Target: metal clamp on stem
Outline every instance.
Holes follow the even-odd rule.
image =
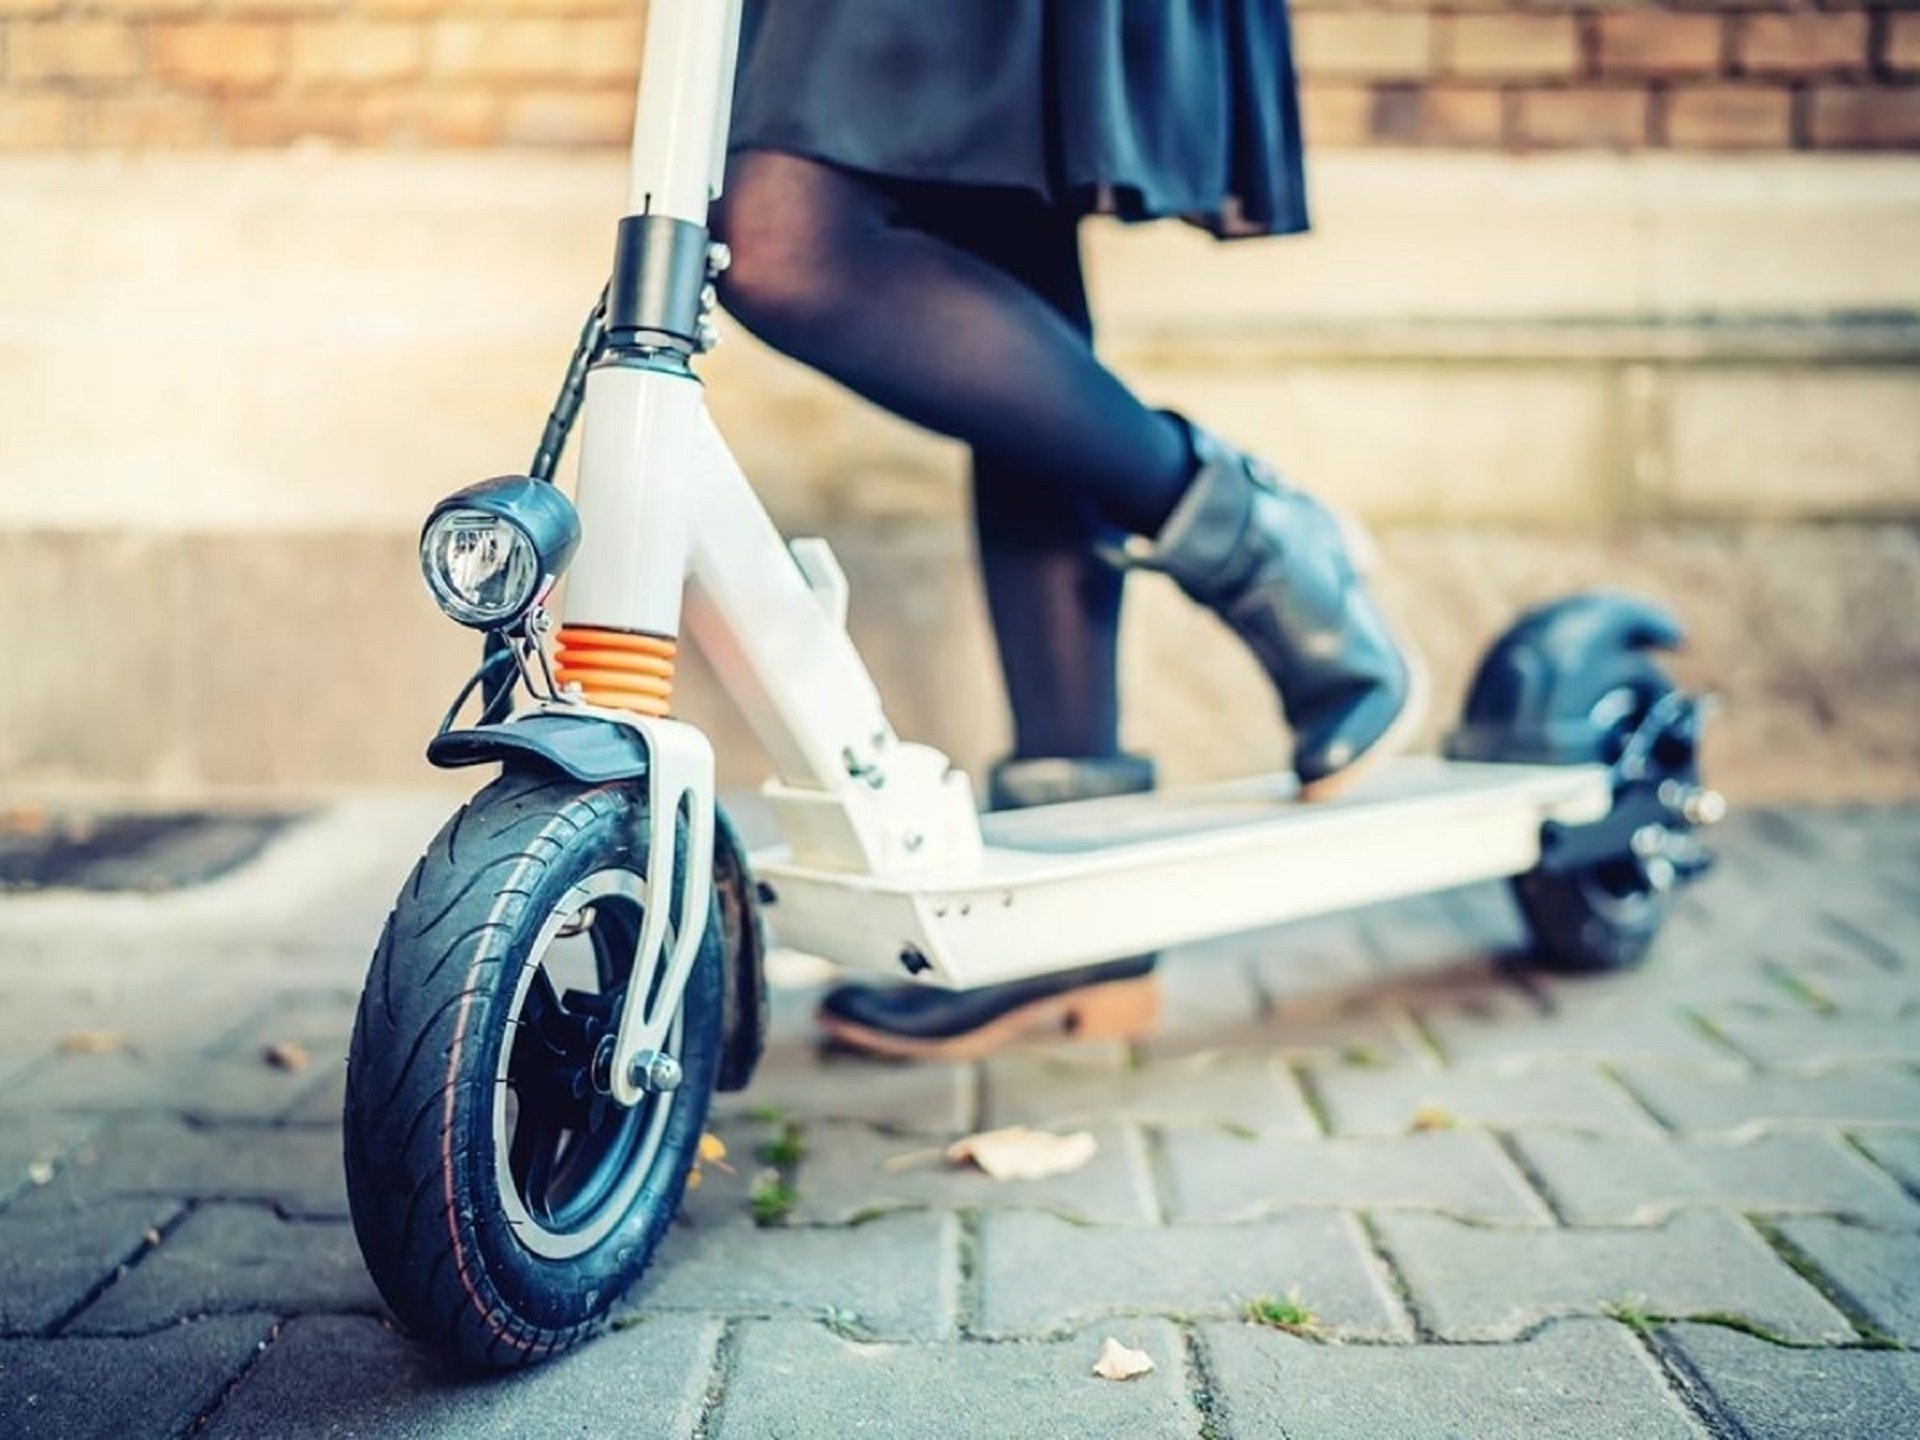
[[[712,301],[707,291],[709,268],[708,232],[704,226],[661,214],[628,216],[620,222],[613,275],[609,287],[606,328],[610,344],[617,349],[672,350],[685,357],[703,348],[703,318]]]

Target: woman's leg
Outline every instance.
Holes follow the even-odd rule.
[[[1101,541],[1117,542],[1123,533],[1106,518],[1093,497],[1024,461],[975,449],[972,456],[973,510],[982,577],[1013,721],[1013,760],[1107,758],[1119,751],[1118,641],[1124,574],[1095,552]],[[1081,262],[1077,217],[1026,194],[940,187],[903,188],[902,220],[976,256],[1018,281],[1046,304],[1090,347],[1093,331]]]
[[[946,240],[901,223],[902,203],[890,188],[830,165],[774,151],[748,151],[733,157],[715,226],[734,254],[720,287],[725,306],[762,339],[904,418],[964,441],[991,464],[1013,464],[1060,490],[1078,490],[1104,516],[1138,534],[1156,534],[1182,495],[1192,467],[1186,430],[1176,419],[1147,407],[1095,359],[1085,333],[1009,272]]]

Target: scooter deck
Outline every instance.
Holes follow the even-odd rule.
[[[781,944],[857,967],[879,969],[961,989],[1530,869],[1538,859],[1544,822],[1585,823],[1605,815],[1612,799],[1605,768],[1482,765],[1407,758],[1387,765],[1348,795],[1310,805],[1299,802],[1290,773],[984,816],[980,863],[957,871],[878,876],[799,867],[782,848],[756,853],[753,870],[775,896],[767,916]]]

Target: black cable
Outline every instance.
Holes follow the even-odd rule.
[[[441,721],[437,734],[443,734],[450,730],[459,712],[477,687],[489,685],[498,678],[494,673],[505,661],[516,678],[518,672],[511,640],[498,632],[489,632],[486,638],[484,659],[463,684]],[[510,704],[514,681],[510,678],[496,689],[491,688],[476,724],[485,725],[505,718]]]

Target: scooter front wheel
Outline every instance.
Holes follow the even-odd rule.
[[[413,1333],[475,1365],[508,1369],[551,1357],[590,1335],[645,1268],[678,1207],[696,1151],[720,1057],[723,977],[719,925],[712,911],[666,1047],[680,1079],[624,1108],[607,1096],[602,1068],[629,988],[657,984],[659,973],[635,975],[648,865],[644,786],[507,773],[450,819],[416,868],[387,921],[361,999],[349,1052],[344,1130],[346,1173],[354,1227],[371,1274],[394,1312]]]

